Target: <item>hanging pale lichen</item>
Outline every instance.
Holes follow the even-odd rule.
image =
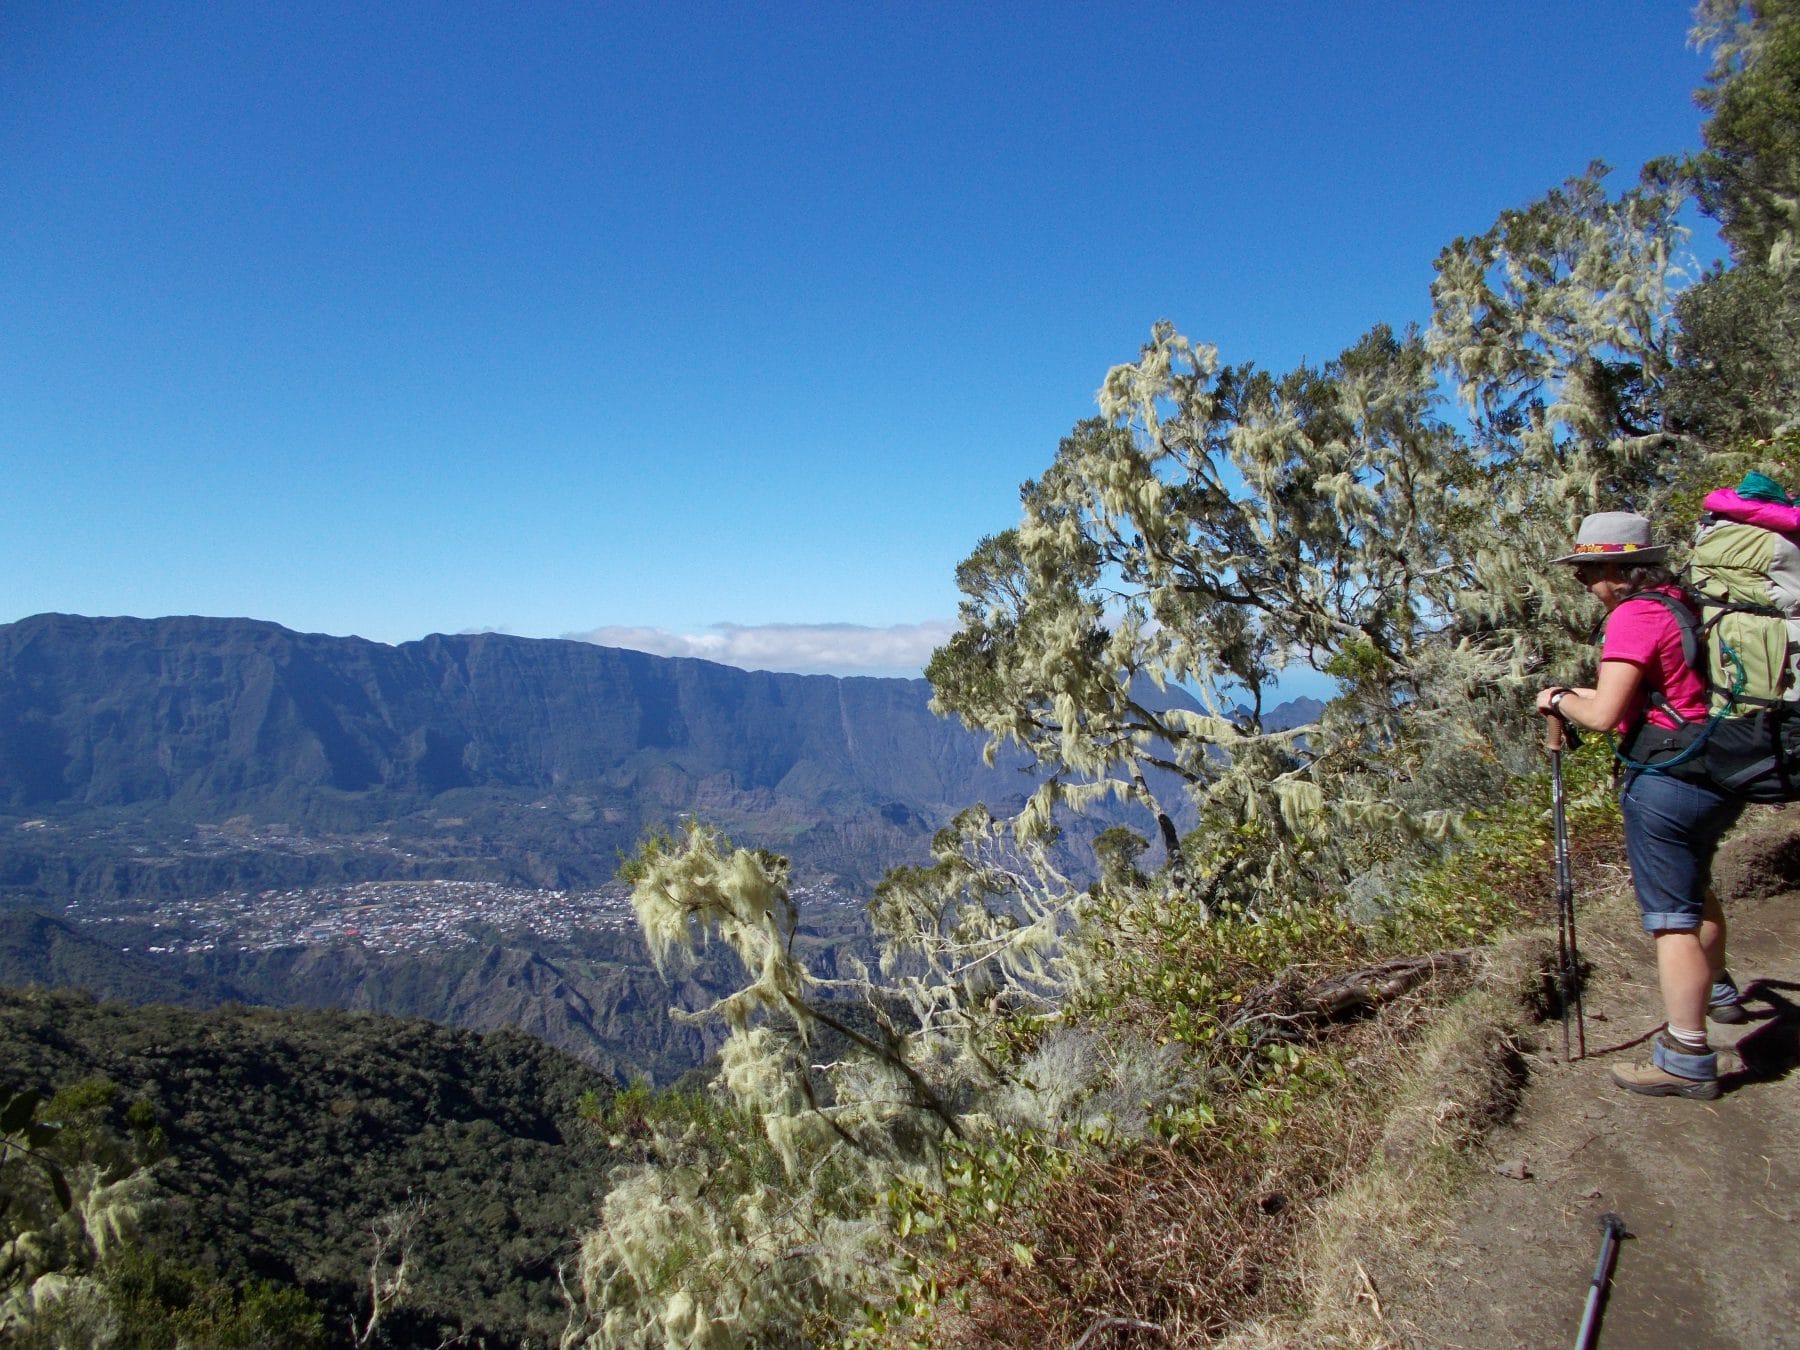
[[[987,733],[989,758],[1010,742],[1034,759],[1039,782],[1010,821],[970,809],[935,841],[933,863],[891,874],[871,908],[883,949],[877,973],[844,961],[838,980],[815,979],[794,956],[785,869],[698,828],[645,860],[634,901],[659,964],[720,939],[744,960],[745,987],[694,1015],[728,1023],[721,1078],[744,1113],[731,1136],[755,1155],[732,1186],[690,1132],[658,1143],[667,1166],[624,1177],[584,1250],[583,1286],[605,1322],[600,1344],[793,1342],[809,1316],[833,1318],[863,1289],[897,1278],[873,1213],[894,1177],[929,1185],[946,1140],[1020,1123],[1132,1128],[1132,1102],[1182,1090],[1179,1065],[1059,1024],[1057,1015],[1120,938],[1152,944],[1165,917],[1244,923],[1297,906],[1334,925],[1356,882],[1453,838],[1463,809],[1499,787],[1532,732],[1520,690],[1586,651],[1567,576],[1544,566],[1589,507],[1655,508],[1696,447],[1658,412],[1673,353],[1669,305],[1682,238],[1676,180],[1654,174],[1612,199],[1594,170],[1439,257],[1431,336],[1377,327],[1332,361],[1279,376],[1238,365],[1160,323],[1135,360],[1109,370],[1098,394],[1100,416],[1074,428],[1041,478],[1024,485],[1019,523],[983,541],[958,568],[961,626],[930,664],[935,708]],[[1165,866],[1150,877],[1119,852],[1090,892],[1049,865],[1060,814],[1107,798],[1132,800],[1154,820]],[[1307,726],[1268,726],[1269,704],[1296,666],[1334,679],[1337,694]],[[1451,375],[1470,410],[1473,435],[1450,423],[1440,389]],[[831,1011],[852,994],[870,1000],[858,1031]],[[812,1062],[826,1031],[848,1047],[826,1064]],[[1740,24],[1739,8],[1707,0],[1709,22]],[[1742,43],[1720,58],[1740,71],[1756,52]]]

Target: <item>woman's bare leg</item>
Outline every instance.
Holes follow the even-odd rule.
[[[1716,981],[1726,968],[1726,956],[1725,952],[1727,932],[1725,916],[1715,891],[1710,886],[1706,893],[1699,933],[1699,940],[1708,960],[1712,979]]]
[[[1687,1031],[1705,1031],[1706,1012],[1714,970],[1698,930],[1661,930],[1654,935],[1660,988],[1669,1025]]]

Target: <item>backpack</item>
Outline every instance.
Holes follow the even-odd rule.
[[[1643,723],[1625,738],[1618,756],[1631,770],[1664,773],[1756,802],[1800,801],[1800,509],[1771,481],[1755,473],[1736,489],[1721,489],[1707,497],[1683,591],[1688,604],[1654,591],[1634,597],[1663,604],[1680,625],[1684,660],[1707,685],[1711,710],[1705,722],[1687,722],[1657,697],[1656,704],[1679,724],[1671,730]]]
[[[1735,651],[1743,666],[1744,688],[1736,701],[1758,707],[1800,699],[1800,507],[1790,505],[1782,489],[1755,473],[1736,489],[1723,489],[1708,496],[1689,565],[1690,584],[1710,634],[1714,632],[1709,683],[1715,690],[1731,688],[1731,674],[1723,667],[1723,648]],[[1781,501],[1745,495],[1763,485]]]

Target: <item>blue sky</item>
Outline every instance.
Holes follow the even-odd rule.
[[[1520,3],[531,5],[57,4],[18,0],[0,24],[0,623],[40,612],[243,615],[390,643],[482,627],[538,637],[578,634],[764,668],[913,675],[955,614],[954,566],[982,536],[1016,522],[1018,483],[1041,472],[1112,364],[1131,358],[1157,318],[1266,367],[1329,359],[1375,322],[1424,321],[1436,252],[1602,157],[1630,174],[1645,157],[1698,146],[1700,56],[1684,47],[1689,6],[1662,0]]]

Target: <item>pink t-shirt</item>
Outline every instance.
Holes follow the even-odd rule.
[[[1704,681],[1683,659],[1680,625],[1672,613],[1658,602],[1632,598],[1620,604],[1608,617],[1600,659],[1627,661],[1643,669],[1644,675],[1638,691],[1615,730],[1623,734],[1645,717],[1651,724],[1671,730],[1676,722],[1649,703],[1648,693],[1659,690],[1669,705],[1688,721],[1705,720],[1710,710]],[[1658,587],[1658,592],[1679,598],[1679,592],[1673,587]]]

